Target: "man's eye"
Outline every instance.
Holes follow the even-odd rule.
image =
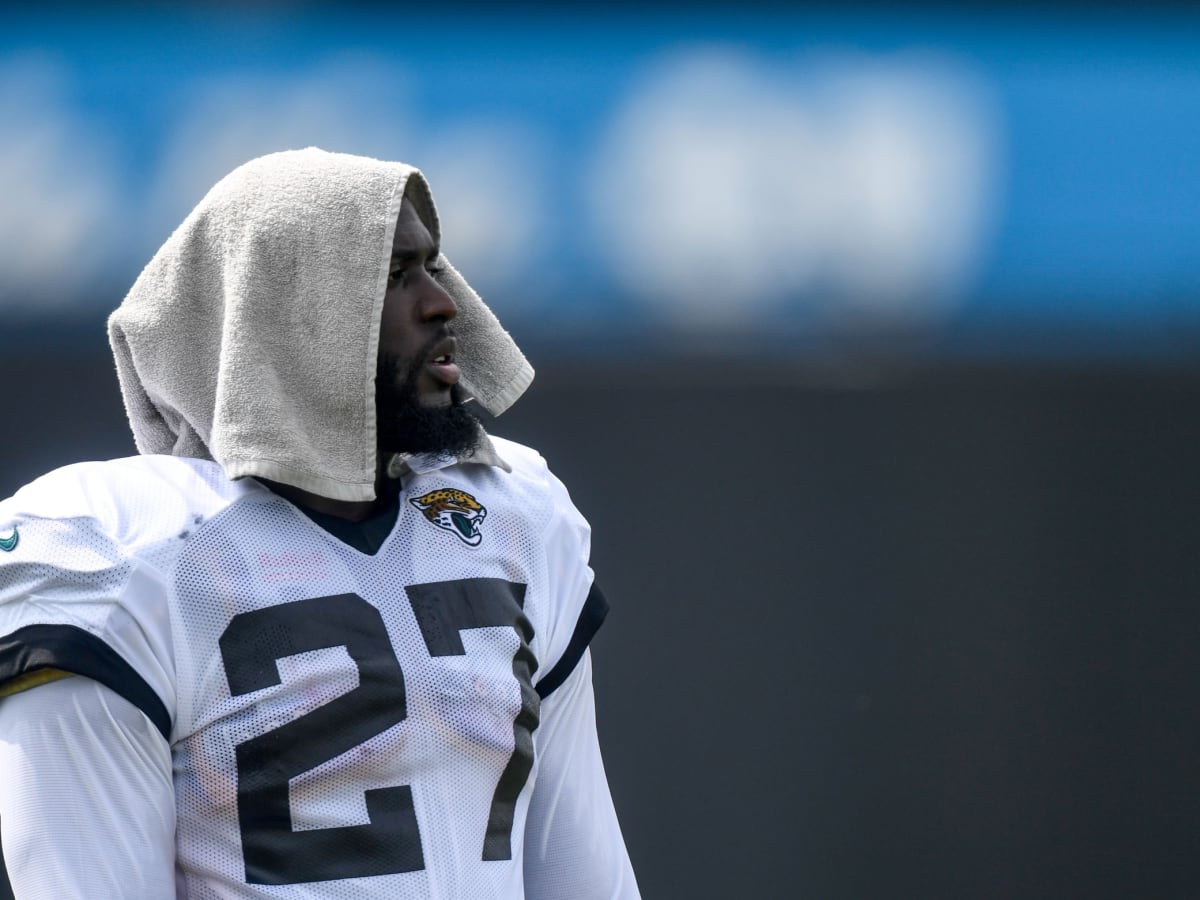
[[[397,269],[390,272],[388,278],[390,284],[394,284],[398,283],[402,286],[407,286],[407,273],[405,269]]]
[[[434,263],[426,264],[426,270],[432,277],[442,273],[446,269],[443,265]]]

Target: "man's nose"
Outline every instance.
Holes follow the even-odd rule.
[[[423,279],[423,288],[420,306],[422,321],[432,321],[436,320],[447,321],[452,320],[457,314],[457,304],[451,296],[439,282],[431,274]]]

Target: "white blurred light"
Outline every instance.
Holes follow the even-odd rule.
[[[430,180],[438,207],[446,255],[479,292],[501,291],[508,311],[531,305],[536,298],[518,288],[518,279],[530,277],[530,260],[535,257],[546,223],[545,185],[538,173],[545,171],[549,150],[537,135],[514,124],[474,121],[436,134],[425,143],[420,166]]]
[[[938,314],[959,299],[973,274],[991,219],[996,168],[996,129],[993,106],[963,67],[921,54],[883,58],[829,54],[787,71],[731,49],[709,49],[667,59],[619,114],[598,158],[590,189],[596,237],[613,257],[613,269],[624,287],[679,324],[704,327],[741,321],[789,303],[807,303],[812,311],[829,316],[908,321]]]
[[[327,61],[298,78],[257,79],[235,74],[204,83],[181,108],[179,123],[170,136],[150,199],[151,220],[161,242],[215,182],[243,162],[268,152],[309,146],[405,162],[418,166],[430,177],[442,222],[445,248],[452,263],[480,288],[502,286],[517,273],[519,249],[529,246],[541,213],[534,164],[543,155],[535,135],[515,125],[474,120],[465,125],[432,127],[418,120],[402,101],[412,91],[404,72],[389,63],[357,58]]]
[[[41,307],[68,304],[102,273],[110,259],[114,232],[110,220],[118,201],[117,179],[106,139],[69,107],[65,97],[69,81],[65,66],[46,56],[30,55],[0,61],[0,190],[0,308],[29,303],[35,297]]]
[[[217,181],[244,162],[271,152],[312,146],[386,159],[396,159],[397,148],[404,148],[406,133],[412,131],[401,99],[407,90],[402,73],[386,63],[365,58],[329,60],[298,77],[230,72],[201,82],[186,96],[178,98],[177,119],[166,137],[164,151],[148,195],[148,214],[157,247]]]

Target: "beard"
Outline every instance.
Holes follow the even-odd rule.
[[[434,407],[421,404],[417,388],[420,372],[425,363],[425,353],[419,353],[402,378],[399,360],[393,356],[381,355],[377,369],[376,394],[379,446],[384,453],[428,453],[464,457],[470,456],[477,444],[482,427],[478,418],[465,407],[466,394],[460,384],[451,386],[451,405]]]

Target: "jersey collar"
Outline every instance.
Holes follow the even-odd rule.
[[[495,466],[511,474],[512,468],[497,452],[494,445],[484,429],[480,425],[478,440],[473,450],[468,454],[458,457],[448,454],[420,454],[394,453],[387,464],[386,474],[391,478],[399,478],[409,474],[424,474],[458,464],[467,465],[474,464]]]

